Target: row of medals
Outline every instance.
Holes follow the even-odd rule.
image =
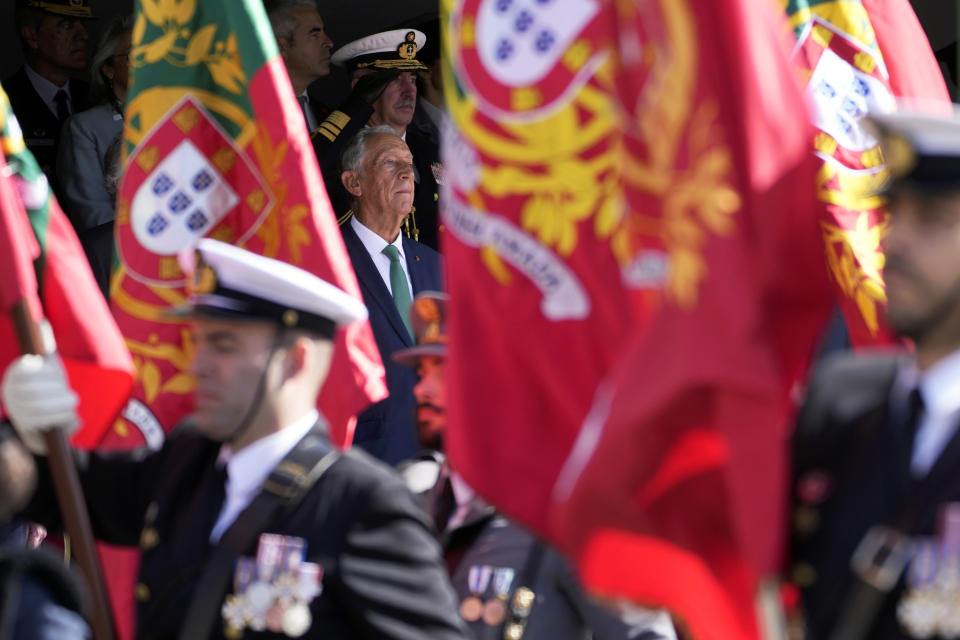
[[[497,568],[487,565],[469,567],[468,576],[468,585],[471,595],[461,601],[460,610],[461,617],[468,622],[475,622],[481,620],[488,626],[498,626],[504,622],[507,612],[507,602],[516,572],[511,568]],[[516,618],[525,618],[533,602],[533,592],[522,586],[514,596],[514,601],[511,607]],[[493,597],[484,601],[483,597],[492,581]]]
[[[897,618],[904,629],[912,638],[960,638],[960,552],[956,549],[947,549],[939,543],[929,539],[913,540],[908,573],[906,577],[906,589],[897,607]]]
[[[242,557],[237,560],[234,577],[234,593],[228,595],[221,609],[227,638],[241,638],[246,627],[256,632],[267,630],[293,637],[303,636],[313,623],[309,605],[322,591],[322,566],[304,561],[306,545],[305,539],[264,533],[260,538],[256,558]]]

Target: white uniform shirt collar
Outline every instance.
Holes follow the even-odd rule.
[[[928,371],[921,372],[913,362],[903,367],[898,372],[895,389],[899,396],[905,399],[907,393],[914,388],[919,388],[923,399],[924,410],[919,421],[911,459],[911,470],[916,475],[925,475],[932,467],[954,434],[960,421],[960,349],[936,362]]]
[[[55,97],[58,91],[63,90],[67,93],[68,103],[72,104],[69,81],[62,86],[58,86],[35,71],[28,64],[24,64],[25,71],[34,89],[54,116],[58,115],[57,107]]]
[[[960,350],[957,350],[936,363],[927,371],[921,375],[920,382],[925,408],[928,413],[940,415],[952,414],[960,410]]]
[[[319,418],[318,410],[312,410],[290,425],[274,433],[254,441],[239,451],[234,453],[229,444],[222,445],[216,462],[218,466],[226,464],[228,474],[225,503],[211,534],[211,540],[218,540],[223,533],[252,501],[258,493],[263,482],[269,474],[311,429]]]
[[[350,224],[372,259],[389,292],[393,295],[390,279],[390,259],[382,252],[387,245],[391,244],[397,248],[400,259],[400,263],[406,276],[409,290],[413,296],[413,290],[406,259],[402,239],[402,232],[398,234],[396,239],[391,243],[387,242],[381,237],[360,222],[355,215],[350,218]]]

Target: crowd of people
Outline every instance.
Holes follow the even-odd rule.
[[[208,238],[199,242],[194,258],[181,264],[191,284],[196,412],[156,451],[75,454],[95,533],[103,541],[140,548],[142,559],[137,586],[137,637],[508,638],[678,638],[684,629],[663,610],[633,610],[629,616],[586,595],[566,558],[478,497],[444,456],[446,334],[438,206],[443,175],[439,144],[445,126],[436,21],[375,33],[336,47],[315,0],[262,0],[308,132],[365,304],[305,271]],[[891,163],[890,222],[884,246],[890,325],[915,345],[915,352],[874,359],[843,356],[825,363],[812,382],[795,436],[795,509],[790,578],[802,591],[798,616],[808,638],[949,637],[957,580],[960,420],[960,148],[960,122],[951,117],[889,116],[876,122],[882,137],[910,150],[901,164]],[[109,20],[88,62],[87,22],[95,16],[88,0],[18,0],[15,24],[26,63],[2,83],[25,138],[72,224],[106,298],[114,265],[114,224],[133,27],[129,15]],[[49,427],[76,427],[76,399],[55,356],[23,356],[3,373],[4,430],[0,431],[0,512],[10,541],[26,522],[62,530],[40,434]],[[25,552],[21,534],[0,559],[0,637],[80,638],[89,636],[77,583],[48,557]],[[359,414],[351,450],[333,448],[314,402],[327,377],[337,328],[368,318],[386,371],[389,396]],[[347,69],[351,89],[342,104],[330,106],[310,89],[333,65]]]

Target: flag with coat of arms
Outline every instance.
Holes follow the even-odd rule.
[[[163,315],[170,307],[185,302],[184,278],[175,255],[200,237],[209,236],[306,269],[359,298],[360,292],[326,195],[301,114],[260,1],[137,0],[131,50],[131,83],[125,111],[124,148],[125,174],[117,196],[116,242],[118,265],[111,282],[111,302],[136,364],[137,378],[133,396],[105,446],[127,446],[142,439],[153,447],[191,410],[193,383],[189,370],[191,348],[186,324]],[[333,442],[350,445],[354,415],[386,394],[382,364],[368,323],[359,323],[339,333],[331,372],[320,396],[319,407],[330,423]]]
[[[185,281],[175,254],[202,236],[212,237],[308,270],[360,299],[359,289],[324,188],[305,125],[260,0],[136,0],[130,57],[131,75],[124,120],[124,175],[117,198],[116,237],[117,266],[111,280],[111,306],[137,368],[132,399],[100,444],[101,448],[160,447],[166,433],[191,411],[194,382],[190,373],[191,345],[188,326],[165,312],[186,301]],[[333,363],[317,404],[329,423],[332,441],[349,447],[356,414],[387,394],[383,368],[368,322],[354,324],[336,335]],[[108,563],[108,588],[122,638],[131,635],[136,557],[116,554]]]
[[[832,303],[817,224],[811,127],[789,60],[791,42],[775,7],[744,0],[656,0],[640,3],[599,0],[447,0],[443,5],[449,66],[444,87],[454,129],[445,136],[445,255],[449,290],[448,425],[446,444],[452,465],[479,494],[575,558],[586,586],[602,595],[669,609],[689,637],[718,640],[755,638],[761,633],[753,603],[761,577],[776,570],[784,527],[789,391],[806,366]]]
[[[895,111],[898,99],[950,102],[944,80],[930,46],[908,0],[790,0],[785,3],[788,19],[797,39],[792,59],[803,71],[812,120],[817,130],[813,149],[821,165],[816,182],[817,195],[823,205],[820,220],[825,256],[850,339],[855,348],[893,342],[894,338],[882,315],[886,299],[882,277],[883,257],[880,244],[884,236],[887,215],[879,189],[887,175],[877,140],[861,123],[865,115]]]

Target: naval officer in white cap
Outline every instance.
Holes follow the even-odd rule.
[[[301,269],[206,238],[180,258],[192,293],[187,311],[193,317],[197,408],[190,421],[175,428],[160,452],[75,453],[95,535],[111,544],[140,546],[142,558],[137,588],[137,638],[237,638],[254,631],[258,637],[456,639],[465,637],[439,553],[423,514],[395,474],[363,453],[333,450],[315,403],[329,367],[337,327],[366,318],[366,307],[343,291]],[[1,390],[7,415],[25,444],[37,454],[40,476],[37,492],[26,514],[56,530],[60,525],[40,435],[54,425],[76,424],[75,400],[56,357],[23,356],[6,370]]]
[[[879,355],[845,355],[822,364],[810,385],[795,435],[795,498],[792,578],[802,589],[802,611],[808,638],[891,640],[956,637],[960,628],[960,565],[957,554],[960,537],[960,235],[960,119],[945,106],[937,112],[906,112],[872,117],[891,179],[884,193],[890,214],[882,241],[888,324],[902,337],[911,339],[915,349]]]
[[[365,126],[388,125],[406,142],[414,158],[416,190],[412,210],[404,225],[406,235],[436,250],[439,246],[437,209],[443,170],[440,162],[438,141],[414,127],[408,127],[413,119],[417,102],[417,73],[429,69],[416,57],[426,42],[426,36],[416,29],[397,29],[371,35],[348,43],[333,53],[332,64],[347,67],[353,89],[348,99],[313,131],[312,138],[330,198],[335,210],[343,223],[350,208],[350,201],[340,182],[340,154],[358,131]]]

